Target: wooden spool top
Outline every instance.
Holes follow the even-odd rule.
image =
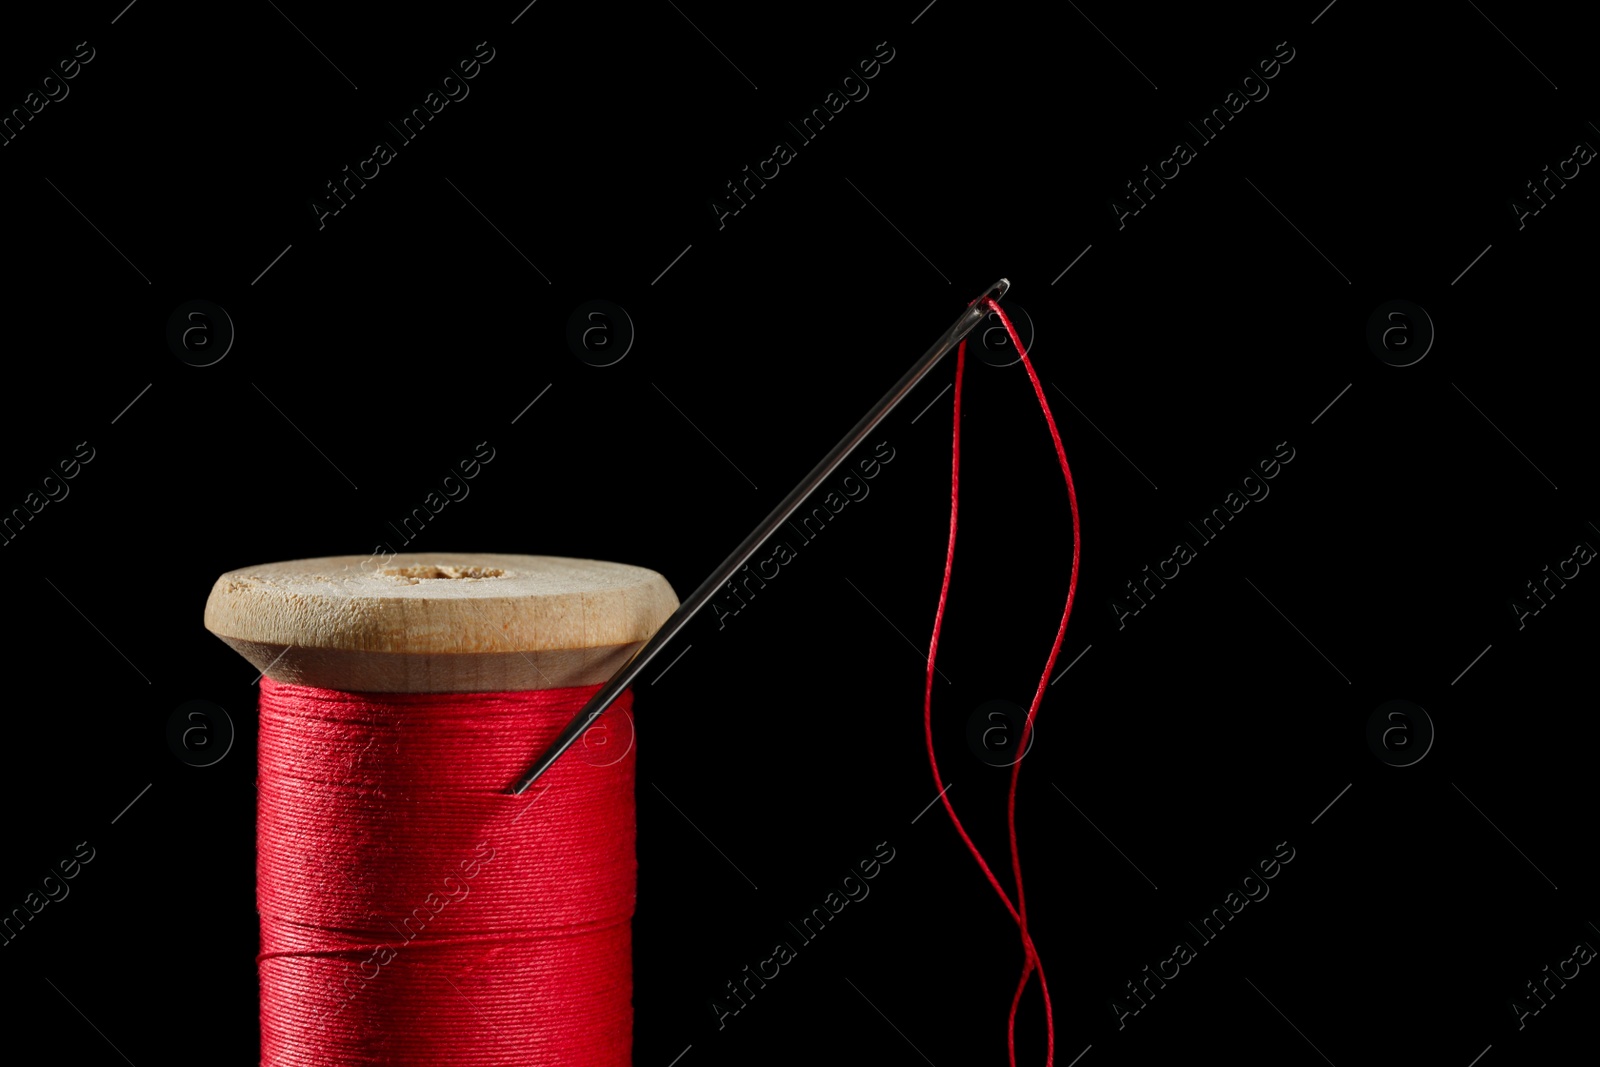
[[[436,552],[401,554],[381,562],[375,557],[339,556],[265,564],[231,571],[218,578],[206,603],[205,626],[273,680],[355,692],[479,692],[548,689],[603,683],[658,629],[679,605],[673,589],[659,573],[637,566],[564,557]]]

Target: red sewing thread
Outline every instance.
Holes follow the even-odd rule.
[[[966,346],[964,339],[958,348],[954,392],[950,524],[943,578],[930,642],[924,694],[924,724],[930,767],[943,805],[963,841],[1018,926],[1025,957],[1023,970],[1014,994],[1008,1018],[1008,1063],[1015,1067],[1015,1024],[1019,1002],[1034,969],[1038,972],[1047,1030],[1047,1067],[1053,1063],[1054,1037],[1052,1006],[1044,971],[1029,931],[1015,816],[1015,803],[1022,758],[1013,763],[1007,798],[1007,828],[1017,897],[1015,905],[958,818],[938,769],[933,740],[931,708],[936,657],[953,566],[957,529],[959,474],[961,398]],[[1050,432],[1066,484],[1073,526],[1073,557],[1066,602],[1053,643],[1024,724],[1018,750],[1026,753],[1034,721],[1059,652],[1073,605],[1078,578],[1081,540],[1076,492],[1061,438],[1039,379],[1009,317],[991,297],[985,303],[999,316],[1025,367]]]
[[[620,758],[567,755],[527,795],[511,796],[505,788],[599,687],[467,694],[351,693],[261,680],[258,837],[262,1062],[267,1067],[578,1065],[627,1066],[632,1056],[631,922],[636,891],[634,756],[630,740]],[[613,724],[629,713],[633,694],[625,691],[610,711]]]

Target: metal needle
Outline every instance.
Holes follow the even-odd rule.
[[[1001,300],[1009,289],[1009,280],[1001,278],[971,304],[945,332],[687,599],[623,667],[602,686],[512,787],[511,794],[521,794],[548,769],[632,683],[657,654],[701,611],[761,546],[840,465],[937,364],[988,315],[987,300]]]

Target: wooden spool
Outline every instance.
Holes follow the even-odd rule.
[[[231,571],[217,579],[206,605],[204,625],[274,681],[356,693],[492,693],[554,689],[603,684],[658,630],[679,603],[664,577],[645,568],[601,561],[528,555],[413,553],[388,558],[342,556],[265,564]],[[585,1020],[558,1016],[550,1022],[556,1034],[585,1032],[603,1047],[619,1049],[615,1067],[625,1067],[631,1036],[631,986],[614,985],[595,994],[601,1030],[581,1030]],[[402,916],[417,903],[393,864],[378,863],[351,880],[372,913]],[[626,819],[595,839],[575,862],[606,860],[617,869],[620,849],[631,855],[635,829],[630,795]],[[262,964],[262,996],[278,1003],[305,1003],[310,994],[300,978]],[[323,1038],[313,1021],[287,1022],[263,1011],[263,1046]],[[411,819],[411,804],[385,802],[375,806],[373,842],[386,842]],[[258,861],[274,882],[307,884],[298,858],[280,848]],[[411,987],[392,978],[370,1001],[340,999],[338,1011],[351,1004],[374,1010],[388,996],[404,998]],[[358,1033],[414,1063],[408,1042],[369,1028]],[[346,974],[340,987],[314,987],[326,1001],[330,989],[363,989],[371,956]],[[390,946],[386,931],[377,947],[393,958],[406,949],[410,919]],[[273,919],[275,944],[288,941],[295,924],[281,914]],[[351,863],[371,865],[382,850],[375,844],[347,856]],[[533,970],[510,978],[530,994],[545,971]],[[519,838],[538,840],[539,815],[518,826]],[[632,784],[632,767],[625,771],[580,769]],[[542,966],[559,970],[560,953],[547,949]],[[542,815],[557,810],[568,793],[545,802]],[[634,885],[630,864],[626,888],[630,915]],[[425,922],[436,894],[430,891],[421,910]],[[505,768],[505,785],[510,786],[521,768]],[[473,836],[460,841],[463,855],[471,857]],[[262,912],[264,945],[270,918]],[[605,767],[616,767],[607,747]]]
[[[642,567],[592,560],[542,556],[436,552],[400,554],[381,561],[376,557],[338,556],[256,565],[222,574],[213,587],[205,609],[205,626],[274,681],[356,692],[497,692],[571,687],[604,683],[660,626],[679,605],[674,591],[660,574]]]

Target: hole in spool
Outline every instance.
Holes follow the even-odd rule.
[[[490,567],[439,565],[425,564],[385,569],[382,573],[387,576],[415,580],[496,578],[506,576],[502,569]]]

